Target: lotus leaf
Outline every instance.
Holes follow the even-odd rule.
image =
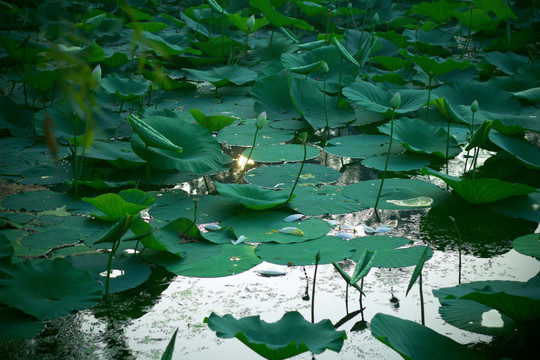
[[[21,311],[14,308],[6,308],[2,307],[0,310],[0,339],[30,339],[39,335],[45,329],[45,324],[39,321],[37,321],[35,317],[28,315]]]
[[[390,137],[385,135],[352,135],[348,136],[345,136],[333,138],[329,140],[327,145],[324,149],[325,152],[338,156],[354,158],[368,158],[375,155],[387,153]],[[404,152],[405,148],[399,144],[394,143],[391,150],[391,154]]]
[[[423,120],[416,118],[401,118],[398,120],[394,121],[394,138],[398,140],[408,150],[418,153],[432,154],[446,159],[446,154],[447,132],[445,128],[432,125]],[[462,150],[453,136],[449,137],[449,148],[448,157],[452,158],[459,154]],[[390,134],[389,124],[385,124],[379,127],[382,133]]]
[[[102,298],[102,289],[87,273],[76,269],[66,259],[57,259],[50,261],[34,261],[15,264],[10,268],[2,268],[0,279],[0,297],[6,304],[19,309],[41,320],[52,319],[68,315],[74,310],[86,309],[96,304]]]
[[[242,205],[219,196],[202,195],[196,197],[199,199],[198,206],[198,215],[199,223],[207,223],[220,221],[232,216],[245,209]],[[162,205],[158,200],[158,205],[148,210],[151,216],[162,221],[170,221],[182,217],[192,217],[194,212],[194,207],[193,198],[189,198],[183,199]],[[171,197],[166,192],[163,196],[164,200]]]
[[[219,87],[232,83],[236,85],[242,85],[254,81],[258,74],[252,70],[246,68],[238,65],[228,65],[223,67],[214,67],[208,70],[197,70],[184,68],[183,70],[187,72],[195,78],[201,81],[210,81],[214,86]]]
[[[532,256],[540,260],[540,234],[530,234],[519,237],[514,240],[513,245],[514,249],[519,252],[526,255]]]
[[[24,137],[32,135],[32,113],[17,106],[12,100],[5,96],[0,96],[0,129],[8,129],[13,136],[20,136]]]
[[[433,202],[432,206],[436,206],[442,204],[450,198],[450,193],[430,183],[418,180],[406,179],[398,179],[393,178],[385,180],[384,186],[381,194],[378,206],[381,209],[405,209],[406,207],[389,202],[388,200],[404,200],[422,196],[432,198]],[[353,199],[366,206],[373,207],[376,201],[380,185],[381,179],[377,180],[365,181],[345,186],[343,190],[343,195],[348,198]],[[411,208],[418,208],[416,206]]]
[[[180,171],[190,171],[197,174],[201,174],[221,168],[223,161],[222,151],[217,141],[211,135],[208,131],[199,125],[189,124],[183,121],[161,116],[154,116],[143,119],[145,122],[173,143],[181,147],[184,151],[180,153],[174,151],[149,147],[147,148],[145,144],[135,133],[132,138],[132,146],[133,150],[137,155],[150,163],[153,167],[165,170],[172,169],[176,169]]]
[[[100,84],[107,93],[116,95],[120,100],[129,102],[137,100],[146,95],[149,90],[151,84],[148,80],[138,77],[133,77],[129,78],[121,77],[116,73],[105,76],[101,81]]]
[[[191,114],[198,123],[205,128],[210,131],[218,131],[228,126],[234,122],[237,118],[220,115],[212,115],[208,116],[198,109],[193,108],[189,110]]]
[[[263,13],[264,17],[268,20],[270,24],[276,27],[283,27],[293,25],[298,28],[308,30],[313,30],[313,27],[303,20],[284,16],[275,10],[270,1],[271,0],[250,0],[250,5],[258,9]]]
[[[83,198],[84,201],[95,206],[102,213],[92,214],[92,216],[108,221],[116,221],[126,214],[135,215],[154,204],[155,201],[153,197],[138,189],[122,190],[119,194],[109,193],[98,196],[94,198]]]
[[[507,136],[493,130],[489,135],[489,139],[494,143],[509,153],[521,162],[527,166],[536,169],[540,169],[540,150],[538,147],[527,142],[523,139]]]
[[[264,189],[254,184],[224,184],[217,182],[215,182],[216,187],[221,196],[225,198],[242,204],[250,209],[259,210],[263,210],[278,206],[286,202],[289,197],[289,193],[285,191],[279,191],[267,189]]]
[[[216,335],[221,338],[237,338],[254,351],[266,359],[278,360],[288,358],[309,351],[317,355],[328,349],[338,352],[341,350],[346,335],[344,331],[336,331],[329,320],[324,320],[315,324],[308,322],[299,312],[287,312],[281,319],[274,323],[268,323],[260,319],[260,315],[242,318],[237,320],[229,314],[221,317],[214,313],[204,320],[212,330],[216,331]]]
[[[344,186],[337,186],[327,185],[322,187],[304,186],[295,188],[295,193],[296,197],[287,205],[298,212],[308,215],[343,214],[365,210],[367,207],[344,196],[343,192]]]
[[[327,234],[330,229],[330,227],[326,221],[316,218],[310,218],[304,221],[293,224],[305,234],[302,236],[280,233],[279,229],[290,226],[290,223],[283,220],[290,214],[284,211],[268,210],[267,211],[247,212],[225,220],[219,224],[223,227],[226,226],[231,226],[237,236],[243,235],[247,237],[247,241],[256,243],[263,242],[294,243],[319,238]]]
[[[453,58],[449,58],[444,61],[439,58],[431,58],[426,55],[420,56],[416,55],[411,58],[425,73],[432,77],[436,77],[455,70],[461,70],[465,69],[470,66],[470,63],[466,60],[462,62],[456,62]]]
[[[20,192],[6,197],[2,202],[2,206],[14,210],[37,211],[50,210],[60,208],[73,200],[71,196],[67,194],[55,192],[47,190],[39,190],[35,191]]]
[[[221,130],[218,135],[217,140],[228,145],[239,146],[252,146],[256,128],[254,119],[245,120]],[[288,131],[276,130],[269,126],[266,126],[258,131],[256,142],[256,146],[267,144],[277,144],[286,142],[292,140],[294,137],[294,133]]]
[[[348,242],[355,248],[356,254],[351,258],[356,261],[366,251],[377,252],[372,267],[379,267],[388,268],[403,267],[417,265],[420,259],[430,259],[434,251],[425,246],[417,246],[404,248],[400,248],[411,243],[409,240],[399,237],[392,237],[384,235],[371,236],[354,238]]]
[[[424,326],[409,320],[405,320],[389,315],[378,313],[373,319],[371,325],[372,335],[382,342],[396,351],[405,359],[426,360],[430,360],[434,359],[441,360],[462,359],[466,360],[473,359],[485,359],[483,355],[467,348],[451,339],[440,334]]]
[[[286,120],[300,116],[291,98],[289,91],[289,87],[286,75],[280,75],[274,74],[256,80],[251,89],[253,98],[255,99],[255,110],[258,112],[267,111],[268,118],[274,120]]]
[[[464,199],[473,204],[482,204],[489,203],[504,199],[512,196],[527,195],[537,190],[527,185],[509,183],[502,180],[496,179],[481,178],[473,180],[465,178],[458,178],[453,176],[442,174],[429,168],[423,168],[421,173],[425,175],[432,175],[441,179],[445,182]]]
[[[298,172],[302,164],[279,164],[281,165],[264,166],[258,167],[250,170],[246,173],[245,178],[248,182],[267,188],[280,189],[291,187],[294,185]],[[340,172],[329,167],[306,163],[304,166],[298,182],[298,186],[305,185],[314,185],[335,182],[340,178],[341,174]]]
[[[463,6],[461,3],[451,3],[444,0],[440,0],[438,1],[429,3],[427,2],[422,2],[418,4],[413,5],[412,10],[415,13],[423,15],[428,17],[432,19],[441,24],[446,22],[452,18],[452,11],[456,10]]]
[[[255,254],[265,261],[271,263],[282,265],[293,265],[297,266],[304,265],[315,265],[315,255],[320,252],[320,260],[317,264],[328,264],[335,261],[340,261],[351,257],[355,251],[348,241],[346,240],[330,236],[324,236],[318,239],[297,243],[288,243],[284,244],[272,243],[264,243],[257,246]]]
[[[293,162],[302,161],[304,152],[303,146],[299,144],[287,144],[283,145],[263,145],[255,147],[251,156],[251,159],[257,162],[267,162],[271,163],[286,162]],[[313,146],[306,146],[307,152],[306,160],[314,158],[320,154],[320,150]],[[245,157],[249,156],[250,148],[242,152]]]
[[[428,158],[416,155],[409,153],[401,153],[399,154],[391,153],[388,160],[388,163],[386,164],[387,155],[375,155],[367,158],[362,161],[362,163],[364,166],[376,169],[382,171],[387,167],[387,171],[409,171],[413,170],[420,169],[429,164],[431,162]]]

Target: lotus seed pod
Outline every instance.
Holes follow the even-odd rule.
[[[264,111],[257,117],[256,122],[256,127],[260,130],[262,130],[264,127],[266,123],[267,119],[266,111]]]
[[[246,26],[250,31],[254,28],[255,24],[255,18],[252,14],[246,22]]]
[[[398,93],[397,91],[390,101],[390,106],[391,108],[396,109],[400,108],[401,103],[401,99],[399,91]]]
[[[474,113],[478,111],[478,103],[476,99],[471,105],[471,111]]]

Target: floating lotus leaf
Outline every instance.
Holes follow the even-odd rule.
[[[228,126],[234,122],[236,118],[223,115],[211,115],[207,116],[200,110],[195,108],[191,108],[190,112],[193,117],[199,124],[205,128],[210,131],[218,131]]]
[[[442,59],[429,57],[426,55],[420,56],[416,55],[411,58],[426,74],[436,77],[455,70],[461,70],[465,69],[470,66],[470,63],[466,60],[462,62],[455,61],[453,58],[449,58],[443,61]]]
[[[382,86],[373,84],[363,81],[358,81],[342,89],[343,93],[351,102],[360,106],[366,110],[381,113],[386,113],[392,110],[390,106],[390,101],[397,91],[401,97],[401,106],[394,111],[397,113],[405,113],[415,111],[421,108],[427,101],[427,91],[421,90],[397,89],[388,89]]]
[[[213,313],[204,320],[217,336],[224,339],[236,337],[258,354],[267,359],[281,360],[309,351],[317,355],[328,349],[338,352],[341,350],[346,335],[344,331],[336,331],[330,320],[324,320],[315,324],[308,322],[299,312],[287,312],[281,319],[274,323],[268,323],[260,319],[260,316],[245,317],[237,320],[229,314],[221,317]]]
[[[417,264],[426,250],[426,246],[417,246],[404,248],[400,248],[411,243],[408,239],[398,237],[392,237],[384,235],[371,236],[354,238],[348,241],[356,250],[356,254],[351,258],[356,261],[366,250],[372,252],[377,251],[372,267],[378,267],[389,268],[413,266]],[[429,247],[425,256],[426,260],[432,257],[433,252]]]
[[[207,278],[212,277],[221,277],[233,275],[246,271],[262,262],[254,253],[254,247],[244,244],[233,245],[231,244],[218,245],[214,244],[191,243],[182,244],[183,257],[179,257],[173,254],[165,252],[148,251],[148,254],[144,253],[144,259],[148,261],[164,267],[169,271],[178,275]]]
[[[242,85],[255,80],[257,76],[256,72],[245,67],[237,65],[229,65],[221,67],[214,67],[208,70],[182,69],[198,80],[210,82],[217,87],[223,86],[232,83],[236,85]]]
[[[36,191],[23,191],[5,198],[2,202],[2,206],[13,210],[40,211],[56,209],[66,205],[74,199],[68,194],[55,192],[47,190],[38,190]]]
[[[105,76],[100,82],[100,84],[107,93],[116,95],[121,101],[135,101],[146,95],[150,88],[151,82],[141,77],[133,77],[127,78],[121,77],[116,73]]]
[[[34,261],[15,264],[10,268],[2,268],[0,279],[0,297],[6,304],[19,309],[41,320],[52,319],[68,315],[73,311],[85,309],[94,305],[102,298],[102,288],[85,272],[77,270],[66,259],[57,259],[50,261]]]
[[[456,193],[469,202],[473,204],[482,204],[489,203],[504,199],[512,196],[527,195],[537,190],[527,185],[509,183],[499,179],[479,178],[474,180],[470,180],[466,178],[458,178],[453,176],[442,174],[429,168],[423,168],[421,174],[436,176],[446,182]]]
[[[491,51],[486,53],[485,60],[489,63],[495,66],[500,69],[504,73],[509,75],[513,75],[517,73],[518,69],[524,65],[529,63],[529,59],[527,56],[519,55],[515,53],[510,51],[502,53],[498,51]]]
[[[413,170],[420,169],[429,164],[430,160],[425,157],[419,156],[414,154],[408,153],[401,153],[397,154],[393,153],[390,154],[387,166],[387,171],[409,171]],[[385,169],[387,156],[383,154],[379,155],[372,156],[363,160],[362,163],[364,166],[373,168],[381,171]]]
[[[5,234],[1,233],[0,234],[0,265],[10,265],[12,262],[12,256],[14,255],[14,251],[13,246]]]
[[[304,236],[280,233],[279,230],[285,227],[291,226],[291,223],[284,220],[290,213],[284,211],[268,210],[267,211],[247,212],[228,219],[220,223],[222,227],[227,226],[231,226],[237,236],[243,235],[247,237],[247,242],[264,242],[293,243],[305,241],[318,238],[327,234],[330,229],[330,227],[326,221],[316,218],[310,218],[304,221],[294,223],[294,226],[301,230],[304,234]]]
[[[247,146],[251,147],[253,144],[254,135],[256,130],[255,122],[254,118],[249,120],[244,120],[235,125],[226,128],[220,131],[217,138],[219,142],[235,146]],[[269,126],[265,126],[263,129],[259,130],[257,135],[256,146],[267,144],[277,144],[286,142],[292,140],[294,137],[294,132],[290,131],[276,130]]]
[[[8,129],[13,136],[19,136],[26,137],[32,135],[32,112],[21,108],[15,104],[12,100],[5,96],[0,96],[0,129]]]
[[[540,169],[540,149],[536,146],[527,142],[523,139],[521,139],[504,135],[496,131],[491,131],[489,134],[489,138],[492,142],[506,151],[516,158],[518,160],[527,166],[536,169]]]
[[[207,223],[220,221],[230,217],[245,209],[245,207],[235,202],[226,199],[221,196],[202,195],[196,197],[199,199],[197,217],[198,215],[198,223]],[[158,205],[148,210],[151,216],[162,221],[170,221],[180,217],[193,218],[194,208],[193,197],[183,199],[179,199],[173,202],[168,203],[168,201],[162,205],[159,202],[160,198],[158,198]],[[163,197],[165,200],[171,196],[164,192]],[[171,198],[176,199],[176,197]]]
[[[523,254],[535,257],[540,260],[540,234],[529,234],[516,238],[513,243],[513,246],[515,250]]]
[[[304,152],[302,145],[296,144],[286,144],[284,145],[264,145],[255,147],[251,156],[251,159],[258,162],[289,162],[302,161]],[[320,150],[313,146],[307,146],[307,153],[306,160],[314,158],[320,154]],[[242,154],[247,158],[251,149],[246,149]]]
[[[45,329],[45,324],[39,321],[37,321],[35,317],[28,315],[18,309],[12,308],[0,308],[0,339],[30,339],[39,335]]]
[[[262,188],[257,185],[251,184],[223,184],[215,181],[216,188],[220,195],[227,199],[240,203],[251,209],[258,210],[263,210],[278,206],[286,202],[289,197],[289,192],[285,191],[278,191]]]
[[[450,193],[433,184],[419,180],[390,178],[385,180],[379,201],[378,207],[381,209],[406,209],[407,207],[400,205],[395,205],[387,200],[405,200],[419,197],[421,196],[433,199],[432,207],[442,204],[450,198]],[[343,195],[348,198],[353,199],[366,206],[373,207],[375,204],[380,186],[381,179],[360,182],[344,187]],[[414,206],[413,209],[419,206]]]
[[[361,204],[351,199],[344,196],[343,192],[344,186],[339,186],[327,185],[322,187],[304,186],[295,188],[295,198],[287,206],[298,212],[308,215],[343,214],[365,210],[367,206]]]
[[[324,151],[330,154],[345,157],[364,159],[376,155],[387,154],[390,137],[385,135],[353,135],[347,136],[333,138],[328,141],[327,145],[324,149]],[[391,153],[400,153],[406,150],[401,144],[394,142],[392,146]]]
[[[318,264],[328,264],[334,261],[340,261],[351,257],[355,251],[351,244],[346,240],[330,236],[325,236],[320,238],[303,242],[288,244],[264,243],[257,246],[255,254],[265,261],[271,263],[282,265],[315,265],[315,257],[319,251],[321,259]]]
[[[401,319],[390,315],[379,313],[372,319],[371,326],[371,331],[373,336],[399,353],[404,359],[429,360],[435,359],[440,360],[450,360],[454,359],[475,360],[485,359],[483,355],[472,350],[458,343],[451,339],[413,321]]]
[[[423,120],[416,118],[401,118],[394,121],[394,139],[398,140],[406,149],[417,153],[430,154],[436,155],[442,158],[446,158],[447,135],[447,131],[442,127],[432,125]],[[462,150],[453,136],[449,136],[449,144],[448,157],[452,158],[459,154]],[[390,126],[388,123],[378,128],[380,131],[390,135]]]
[[[111,272],[109,292],[112,293],[124,291],[135,287],[141,284],[147,280],[151,273],[150,266],[146,263],[137,255],[127,256],[121,255],[114,258],[111,264]],[[89,271],[93,279],[103,286],[105,283],[107,266],[109,258],[109,254],[81,254],[83,255],[69,256],[65,259],[70,261],[74,268],[84,271]]]
[[[270,166],[262,166],[250,170],[245,174],[245,178],[248,182],[269,188],[281,189],[293,186],[301,166],[301,164],[281,164]],[[306,163],[303,168],[298,183],[299,186],[304,185],[313,185],[336,182],[340,177],[342,173],[329,167]]]
[[[298,112],[291,98],[289,91],[289,87],[287,77],[274,74],[256,80],[252,87],[252,95],[255,100],[255,110],[258,112],[267,111],[268,118],[272,120],[288,120],[292,118],[298,118],[301,116]]]
[[[342,127],[354,121],[355,117],[354,111],[350,104],[335,96],[324,94],[317,85],[315,80],[299,78],[295,76],[289,76],[289,84],[291,97],[298,111],[311,126],[314,130],[323,129],[327,127],[331,128]]]
[[[180,171],[190,171],[197,174],[201,174],[222,168],[223,160],[222,152],[218,142],[211,135],[208,131],[199,125],[191,124],[168,117],[156,116],[144,118],[145,122],[163,135],[174,144],[180,146],[183,150],[181,154],[175,151],[150,147],[147,148],[145,144],[135,133],[132,138],[132,146],[133,150],[138,156],[147,161],[155,168],[166,170],[171,169],[176,169]]]

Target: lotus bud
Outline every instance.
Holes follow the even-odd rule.
[[[194,199],[193,197],[193,201],[195,208],[199,208],[198,207],[199,198],[195,197]]]
[[[352,4],[350,1],[347,6],[349,10],[352,9]]]
[[[376,12],[373,17],[373,23],[376,24],[378,23],[380,19],[379,20],[379,16],[378,12]]]
[[[471,105],[471,111],[474,113],[478,111],[478,103],[476,99]]]
[[[315,258],[316,264],[318,264],[319,263],[321,259],[320,250],[319,250],[316,255]]]
[[[401,99],[399,91],[398,93],[397,91],[390,101],[390,106],[392,109],[396,109],[400,108],[401,103]]]
[[[327,63],[325,62],[323,62],[322,70],[324,73],[328,73],[329,72],[329,68]]]
[[[251,15],[246,22],[246,26],[250,31],[254,28],[255,24],[255,19],[254,15]]]
[[[449,216],[449,220],[453,223],[455,223],[455,218],[451,216]]]
[[[93,70],[92,72],[92,76],[95,84],[99,84],[100,80],[101,82],[102,73],[101,66],[98,64]]]
[[[266,111],[264,111],[257,117],[255,125],[260,130],[262,130],[263,129],[266,123],[267,119]]]
[[[302,132],[298,134],[299,139],[301,140],[304,145],[307,141],[308,136],[307,132]]]

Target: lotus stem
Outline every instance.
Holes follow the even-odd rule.
[[[458,270],[458,284],[461,285],[462,264],[462,239],[461,234],[456,224],[455,220],[451,215],[449,218],[451,222],[452,222],[457,233],[459,238],[458,253],[459,251]]]
[[[425,311],[424,307],[423,288],[423,283],[422,272],[420,272],[419,277],[419,286],[420,296],[421,316],[421,324],[425,326]]]
[[[112,261],[114,255],[118,249],[120,244],[120,239],[117,239],[113,244],[111,248],[111,252],[108,260],[107,269],[106,283],[105,290],[105,297],[107,298],[109,295],[110,278]]]
[[[312,297],[311,318],[311,322],[314,323],[314,314],[315,296],[316,276],[317,274],[318,266],[320,259],[320,252],[319,250],[315,257],[315,266],[313,282],[312,291]]]
[[[252,155],[254,149],[256,145],[256,141],[259,129],[260,128],[256,128],[253,141],[252,146],[249,153],[245,164],[239,176],[235,182],[236,183],[238,183],[241,179],[247,170],[247,166]]]
[[[376,202],[374,207],[374,211],[376,215],[377,219],[379,218],[377,210],[380,197],[383,187],[386,174],[390,155],[392,144],[393,137],[394,123],[395,109],[392,110],[391,124],[390,137],[388,150],[386,158],[385,165],[377,197]]]
[[[307,140],[307,136],[306,132],[301,134],[306,134],[302,136],[303,154],[303,159],[301,165],[290,194],[287,200],[284,205],[285,206],[289,203],[293,196],[296,187],[303,170],[304,165],[307,157],[307,148],[306,144]]]
[[[146,154],[146,166],[147,184],[147,189],[151,188],[150,187],[151,179],[150,170],[149,155],[149,151],[147,143],[145,148]]]
[[[428,75],[429,79],[428,82],[428,97],[426,111],[426,123],[429,119],[430,102],[431,94],[431,87],[433,76],[431,72]]]

